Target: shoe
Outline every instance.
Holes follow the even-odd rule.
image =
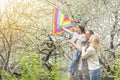
[[[74,76],[69,72],[68,71],[67,75],[70,79],[71,78]]]

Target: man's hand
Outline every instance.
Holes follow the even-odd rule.
[[[85,51],[86,47],[84,47],[86,46],[82,47],[82,51]]]

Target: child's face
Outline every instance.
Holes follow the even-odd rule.
[[[82,33],[81,29],[77,26],[76,27],[76,32],[77,32],[81,34]]]

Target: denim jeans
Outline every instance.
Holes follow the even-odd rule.
[[[90,80],[101,80],[100,73],[101,75],[101,69],[100,68],[95,70],[90,70],[90,74],[89,72],[90,76]]]
[[[80,56],[80,52],[76,50],[74,50],[72,61],[70,66],[69,71],[73,76],[74,74],[77,69],[77,64]]]

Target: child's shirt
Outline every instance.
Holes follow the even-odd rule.
[[[83,33],[84,34],[79,34],[76,32],[74,32],[62,27],[62,29],[71,35],[72,35],[72,36],[71,40],[70,38],[71,42],[75,43],[79,48],[81,52],[82,45],[83,47],[83,42],[87,41],[86,40],[85,34]]]

